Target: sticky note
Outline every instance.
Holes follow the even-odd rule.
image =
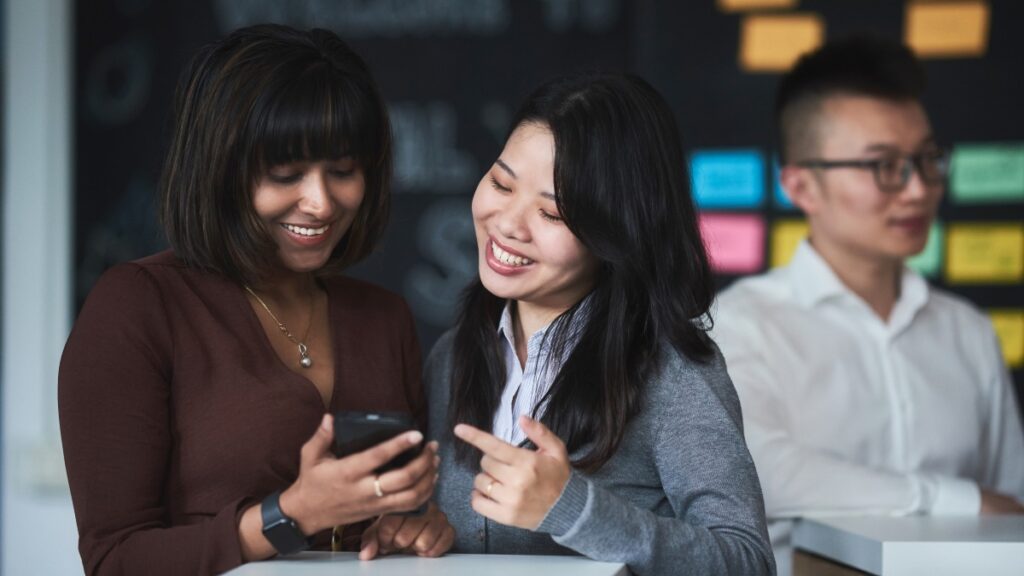
[[[788,264],[800,243],[808,234],[809,229],[805,220],[783,219],[773,223],[770,242],[771,252],[770,262],[772,267],[782,266]]]
[[[1012,283],[1024,280],[1024,224],[1014,223],[973,223],[969,224],[950,224],[947,241],[946,276],[948,281],[955,283]]]
[[[907,4],[904,32],[904,41],[920,58],[972,57],[982,56],[986,51],[988,42],[990,9],[988,3],[982,0],[967,0],[956,2],[913,1]]]
[[[750,10],[773,9],[781,9],[792,8],[796,6],[798,0],[717,0],[716,4],[719,10],[725,12],[738,12]]]
[[[1012,368],[1024,368],[1024,309],[998,309],[988,311],[994,329],[999,339],[1005,362]]]
[[[951,197],[958,204],[1016,201],[1024,201],[1024,143],[1016,144],[962,145],[954,147],[950,180]]]
[[[690,166],[694,197],[698,206],[702,208],[753,208],[761,205],[764,194],[764,161],[761,153],[755,150],[720,150],[718,151],[697,151],[691,155]]]
[[[762,14],[746,16],[741,25],[739,56],[739,64],[743,70],[754,72],[780,72],[788,70],[800,56],[819,47],[824,40],[825,30],[823,20],[815,13],[787,13],[767,15]]]
[[[927,243],[922,252],[908,259],[906,265],[913,270],[924,276],[935,279],[938,275],[941,267],[943,248],[943,226],[940,221],[933,222],[929,232]]]
[[[723,274],[747,274],[760,271],[764,265],[765,222],[762,216],[750,214],[722,214],[702,213],[699,218],[700,229],[707,248],[713,271]]]

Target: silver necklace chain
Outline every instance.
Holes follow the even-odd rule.
[[[278,328],[288,340],[297,345],[300,358],[299,364],[304,368],[312,368],[313,362],[308,352],[308,346],[304,343],[308,338],[313,321],[314,303],[313,298],[310,299],[310,319],[304,336],[301,341],[295,338],[283,322],[280,321],[263,300],[247,285],[244,287],[247,292],[252,295],[269,315],[277,325]]]

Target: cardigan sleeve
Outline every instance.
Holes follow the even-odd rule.
[[[651,386],[652,418],[645,420],[649,425],[654,459],[664,493],[675,514],[668,518],[640,508],[574,472],[557,502],[537,529],[550,534],[556,542],[595,560],[625,562],[636,575],[676,574],[683,566],[688,574],[774,574],[774,562],[766,530],[762,496],[752,461],[744,443],[739,403],[719,355],[710,365],[701,367],[670,362]]]
[[[79,548],[87,575],[140,574],[212,574],[226,571],[242,563],[237,533],[240,514],[256,500],[242,497],[224,505],[217,513],[196,524],[168,527],[165,488],[173,442],[170,400],[174,353],[169,314],[155,278],[140,265],[125,263],[105,273],[88,298],[65,346],[58,375],[60,425],[67,473],[80,536]]]

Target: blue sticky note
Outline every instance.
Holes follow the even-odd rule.
[[[698,151],[691,154],[690,161],[691,176],[695,201],[700,208],[751,208],[760,206],[763,201],[765,189],[764,181],[765,175],[764,159],[760,151],[749,149]]]

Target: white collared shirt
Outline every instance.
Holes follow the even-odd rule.
[[[505,362],[507,379],[493,422],[493,434],[511,444],[517,445],[527,438],[518,423],[519,415],[533,416],[534,407],[540,405],[536,413],[537,419],[542,415],[546,401],[545,397],[562,365],[575,346],[579,336],[578,329],[586,315],[586,300],[574,316],[574,328],[569,335],[569,341],[560,359],[550,359],[551,341],[545,337],[559,319],[540,329],[528,337],[526,366],[521,365],[516,353],[514,329],[510,302],[506,303],[499,324],[498,333]]]
[[[919,275],[905,268],[900,295],[887,323],[879,318],[864,301],[847,288],[805,240],[788,266],[737,283],[719,295],[713,336],[726,358],[728,370],[741,399],[746,438],[761,480],[773,544],[786,548],[793,517],[844,514],[976,514],[981,506],[978,485],[1024,499],[1024,434],[1010,378],[989,320],[964,300],[929,286]]]

